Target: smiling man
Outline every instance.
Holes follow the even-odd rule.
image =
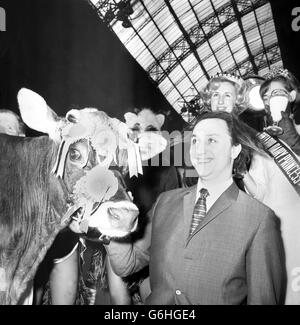
[[[225,112],[209,112],[201,115],[192,132],[190,153],[192,162],[199,176],[198,184],[188,189],[177,189],[161,194],[149,213],[149,221],[143,238],[133,243],[116,243],[112,241],[107,247],[112,266],[117,273],[124,276],[134,272],[150,262],[150,273],[151,293],[146,300],[146,304],[160,305],[175,304],[281,304],[285,289],[285,277],[283,248],[278,225],[278,221],[273,211],[238,189],[232,179],[233,165],[246,157],[254,148],[255,136],[249,128],[230,114]]]

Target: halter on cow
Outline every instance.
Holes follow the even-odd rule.
[[[131,140],[127,126],[116,119],[109,118],[105,113],[93,108],[86,108],[82,110],[73,110],[67,113],[66,118],[60,118],[49,108],[42,97],[27,89],[21,89],[18,95],[19,107],[23,121],[31,128],[49,135],[35,138],[24,138],[5,135],[0,136],[0,304],[19,304],[23,302],[32,286],[32,280],[40,263],[60,230],[71,223],[70,228],[80,232],[86,232],[90,226],[111,237],[122,237],[135,230],[137,222],[138,209],[132,202],[123,186],[118,168],[128,167],[132,175],[140,172],[140,160],[148,159],[165,148],[164,139],[154,135],[152,139],[158,146],[147,146],[159,150],[139,156],[138,144]],[[141,145],[146,145],[145,141],[140,141]]]

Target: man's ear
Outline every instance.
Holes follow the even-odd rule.
[[[162,114],[158,114],[157,113],[156,118],[159,124],[159,125],[160,130],[165,121],[165,116]]]
[[[295,101],[297,93],[296,90],[293,90],[289,93],[290,95],[291,100],[289,101],[294,102]]]
[[[231,156],[233,160],[237,158],[240,153],[242,149],[242,148],[241,144],[237,144],[239,145],[235,145],[232,147]]]

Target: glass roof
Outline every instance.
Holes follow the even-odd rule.
[[[175,110],[180,113],[182,106],[200,93],[199,92],[210,77],[218,72],[228,72],[236,73],[244,77],[248,75],[258,74],[264,76],[273,65],[282,65],[281,57],[270,4],[268,0],[89,0],[97,11],[98,15],[117,36],[131,54],[156,83],[158,87]]]

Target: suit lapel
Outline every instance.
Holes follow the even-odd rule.
[[[190,237],[186,237],[188,238],[187,243],[188,245],[189,240],[208,224],[213,220],[221,213],[225,210],[230,207],[233,202],[236,201],[238,194],[238,189],[235,183],[233,183],[217,200],[212,206],[208,212],[204,220],[198,227]],[[195,202],[194,200],[191,210],[192,211],[189,218],[190,218],[190,223],[192,217],[193,209]]]

